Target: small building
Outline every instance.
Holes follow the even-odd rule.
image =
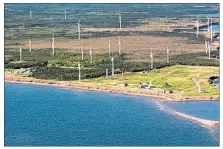
[[[139,86],[141,88],[148,88],[149,87],[148,83],[140,83]]]

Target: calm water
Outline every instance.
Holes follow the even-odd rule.
[[[217,80],[213,82],[213,86],[214,85],[219,87],[220,85],[220,80]]]
[[[52,87],[32,85],[5,83],[5,146],[215,146],[219,145],[218,130],[211,131],[195,123],[169,114],[159,109],[156,104],[156,100],[140,97],[134,97],[123,95],[107,93],[72,90]]]
[[[219,101],[204,101],[200,102],[194,101],[195,102],[191,101],[193,102],[164,102],[164,104],[173,109],[177,111],[191,115],[197,117],[205,119],[214,120],[218,120],[219,122],[220,116],[220,106]]]
[[[211,14],[208,13],[204,14],[198,14],[190,15],[188,16],[201,18],[204,17],[219,17],[221,15],[218,13],[213,13]]]
[[[219,25],[211,25],[213,30],[213,32],[219,32],[220,30]],[[201,29],[199,30],[208,30],[208,28],[206,27]]]

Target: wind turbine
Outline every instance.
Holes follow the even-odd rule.
[[[153,56],[152,47],[151,50],[150,56],[151,60],[151,69],[153,69]]]
[[[78,40],[80,40],[80,19],[78,23],[77,22],[78,28]]]
[[[210,30],[211,42],[213,39],[213,30],[212,21],[212,17],[211,19],[211,23]]]
[[[30,19],[32,19],[32,12],[30,8]]]
[[[111,60],[112,64],[112,75],[114,75],[114,58],[112,56]]]
[[[84,58],[83,51],[83,40],[82,40],[81,52],[82,58],[82,62]]]
[[[167,45],[167,52],[166,50],[167,54],[167,62],[169,65],[169,49]]]
[[[66,13],[66,9],[64,12],[64,19],[66,20],[67,17]]]
[[[54,51],[55,53],[54,49],[55,47],[54,42],[55,44],[54,38],[54,34],[53,32],[52,39],[52,47],[53,53],[52,54],[54,57]]]
[[[208,45],[209,55],[209,60],[211,58],[210,55],[210,43],[208,41]]]
[[[29,45],[30,53],[32,50],[32,42],[30,38],[29,39]]]
[[[108,69],[106,69],[106,79],[108,79]]]
[[[118,45],[119,51],[119,55],[121,55],[121,45],[120,36],[119,39]]]
[[[199,20],[197,19],[196,23],[197,21],[197,33],[196,31],[197,34],[197,38],[199,34]]]
[[[109,52],[109,56],[110,58],[111,47],[111,43],[109,39],[108,51]]]
[[[121,30],[122,26],[121,20],[122,21],[121,13],[119,13],[119,27]]]
[[[205,44],[206,54],[207,54],[208,47],[208,43],[206,38],[205,40]]]
[[[82,64],[78,63],[78,67],[79,75],[79,81],[81,81],[81,65]]]
[[[208,32],[210,32],[210,26],[209,28],[210,20],[209,22],[210,18],[208,16],[207,19],[208,20],[207,23]]]
[[[90,59],[90,63],[92,63],[92,54],[91,45],[90,47],[90,53],[89,51]]]
[[[22,49],[20,45],[20,62],[22,62]]]

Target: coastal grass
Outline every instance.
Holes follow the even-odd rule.
[[[173,66],[160,69],[152,70],[151,72],[147,73],[124,73],[123,79],[121,74],[116,74],[118,75],[111,76],[107,79],[104,78],[106,77],[102,77],[91,79],[83,80],[83,82],[86,82],[92,84],[97,84],[102,86],[106,85],[107,86],[113,86],[121,84],[127,83],[129,88],[139,88],[139,83],[145,83],[143,82],[151,83],[157,87],[161,88],[166,89],[176,90],[178,95],[185,96],[212,96],[219,95],[219,88],[212,85],[208,83],[208,78],[213,75],[215,75],[219,73],[219,68],[217,67],[205,66],[192,66],[180,65],[177,65]],[[201,81],[200,85],[201,89],[205,91],[204,93],[198,93],[197,89],[194,84],[193,80],[197,75],[198,73]]]
[[[107,80],[104,76],[98,78],[84,79],[80,82],[76,80],[68,81],[47,80],[32,78],[25,74],[9,74],[5,69],[5,76],[14,78],[19,77],[29,82],[34,81],[42,83],[53,84],[57,84],[57,83],[65,85],[87,86],[96,88],[99,87],[113,87],[118,88],[120,87],[128,89],[147,90],[139,88],[139,83],[145,83],[143,82],[151,83],[157,87],[164,89],[170,89],[178,92],[175,93],[165,95],[171,98],[172,97],[212,97],[219,97],[219,87],[214,86],[208,83],[208,78],[214,75],[219,75],[219,67],[207,66],[198,66],[178,65],[174,65],[176,66],[167,67],[160,69],[155,69],[147,73],[133,72],[125,72],[122,78],[122,74],[116,74],[113,76],[109,76]],[[206,92],[199,93],[193,81],[196,77],[199,72],[201,89]],[[128,87],[123,87],[124,82],[128,84]]]

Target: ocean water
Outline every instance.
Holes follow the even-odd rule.
[[[219,101],[201,101],[203,102],[196,101],[192,101],[190,102],[164,102],[164,105],[167,105],[168,107],[173,109],[179,112],[186,113],[184,114],[189,114],[189,115],[201,118],[211,120],[215,120],[219,121],[220,119],[220,105]]]
[[[5,105],[4,136],[4,142],[5,146],[219,146],[219,128],[213,131],[203,127],[196,123],[170,114],[160,109],[157,105],[156,100],[143,97],[137,97],[111,93],[84,91],[75,90],[44,86],[10,83],[5,83],[5,97],[4,101]]]
[[[214,85],[219,87],[220,85],[220,80],[217,80],[213,82],[213,86]]]
[[[211,25],[213,30],[213,32],[219,32],[220,30],[220,29],[219,25]],[[208,28],[206,27],[203,28],[199,30],[208,30]]]
[[[210,13],[212,14],[208,13],[204,14],[206,13],[202,14],[199,14],[187,15],[188,16],[201,18],[206,17],[218,17],[221,15],[218,13]]]

